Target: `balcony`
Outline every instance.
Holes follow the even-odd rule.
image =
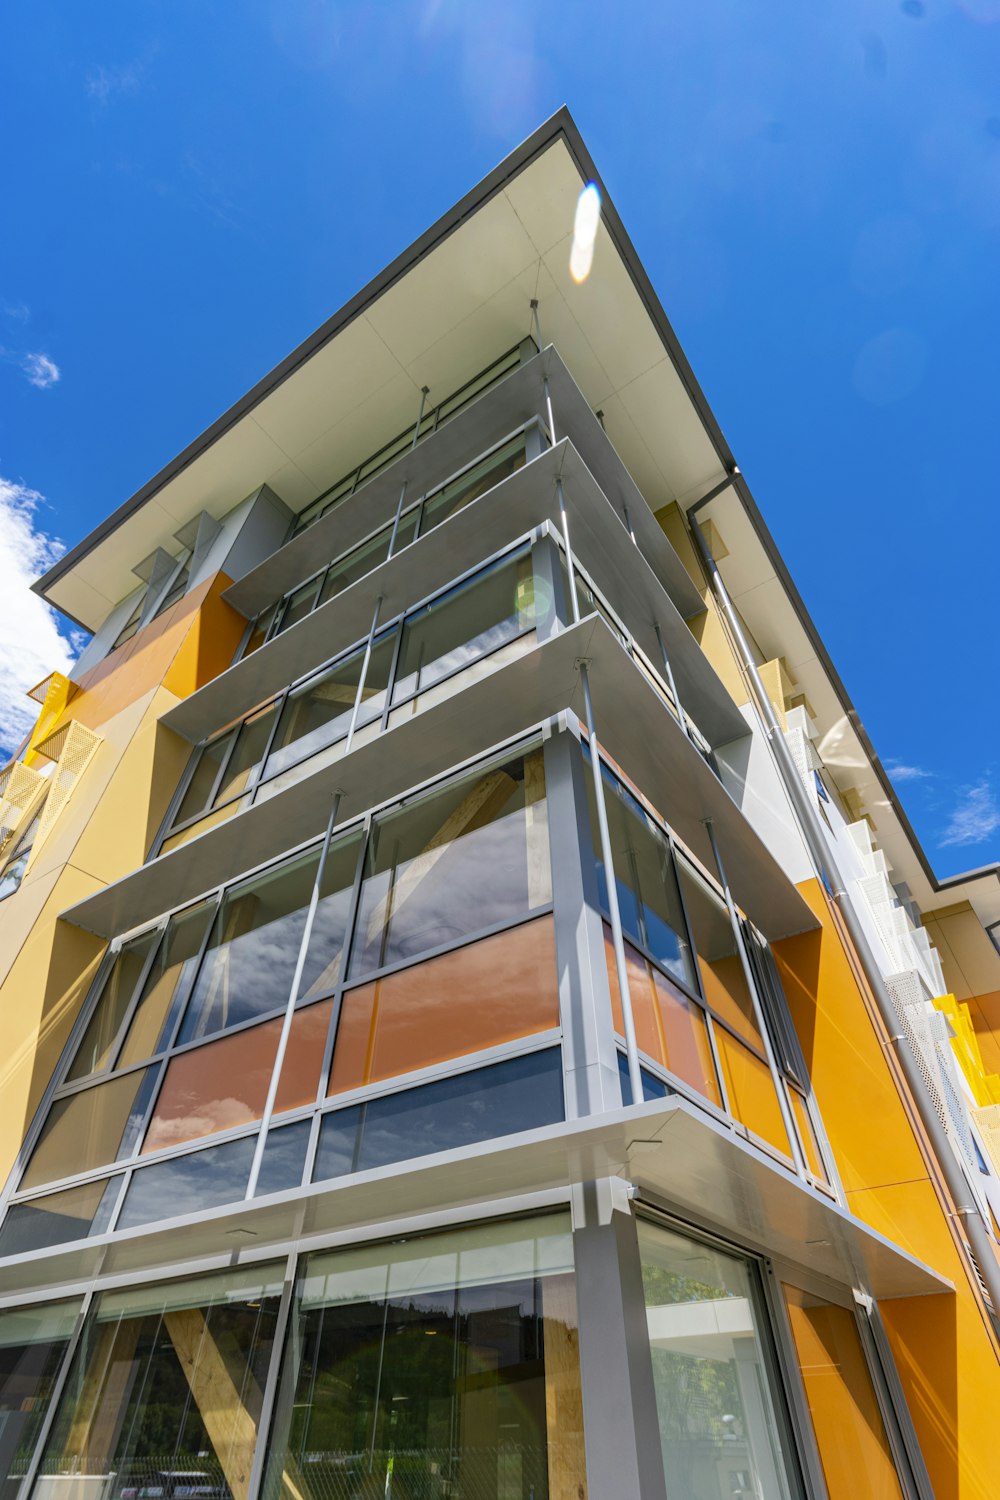
[[[571,439],[565,439],[304,617],[170,710],[160,722],[195,744],[330,658],[331,644],[347,646],[364,639],[370,627],[376,600],[382,598],[380,618],[385,623],[538,527],[560,525],[557,479],[562,479],[576,560],[599,584],[606,599],[650,661],[659,662],[659,647],[653,623],[659,624],[682,704],[713,748],[745,736],[746,724],[670,597],[666,584],[679,560],[649,512],[650,532],[640,550]]]
[[[668,821],[696,856],[711,868],[711,851],[703,819],[712,818],[735,898],[769,939],[815,927],[813,914],[642,672],[602,618],[593,614],[466,687],[287,786],[236,817],[145,866],[66,911],[66,919],[106,937],[135,928],[183,902],[316,836],[338,792],[340,823],[567,712],[576,716],[584,712],[579,663],[587,659],[599,735],[606,749]]]
[[[659,557],[663,584],[684,620],[705,612],[703,601],[681,562],[667,542],[645,500],[555,349],[550,346],[503,378],[416,447],[409,450],[344,497],[331,510],[228,588],[224,598],[250,619],[316,573],[317,563],[341,556],[393,520],[405,482],[407,505],[442,485],[467,466],[473,456],[484,453],[532,420],[546,419],[544,383],[548,378],[556,438],[569,437],[620,521],[627,515],[639,549],[648,556],[651,547]]]

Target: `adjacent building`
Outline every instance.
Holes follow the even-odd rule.
[[[995,868],[939,882],[926,861],[568,113],[559,113],[35,586],[92,638],[72,674],[39,684],[37,728],[0,775],[0,1371],[2,1484],[13,1500],[799,1500],[968,1500],[996,1495],[1000,1190],[1000,880]],[[570,263],[575,213],[588,183],[602,193],[592,266]]]

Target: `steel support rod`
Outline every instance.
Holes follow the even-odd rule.
[[[568,516],[561,475],[556,477],[556,488],[559,507],[560,521],[570,588],[570,603],[573,624],[579,623],[580,615],[574,557],[570,538]]]
[[[309,942],[320,897],[320,892],[333,830],[336,823],[343,794],[338,790],[334,796],[312,890],[292,981],[290,996],[286,1009],[256,1143],[245,1196],[245,1200],[251,1200],[255,1194],[266,1142],[266,1137],[277,1096],[281,1072],[290,1035]]]
[[[818,815],[809,798],[791,756],[737,614],[697,518],[688,511],[691,530],[714,595],[739,652],[776,763],[809,853],[846,927],[900,1065],[922,1125],[939,1166],[958,1219],[963,1228],[995,1312],[1000,1313],[1000,1262],[959,1162],[924,1083],[920,1063],[910,1042],[900,1031],[894,1005],[868,936],[857,914],[834,855],[823,834]],[[732,481],[727,481],[699,503],[698,509]]]
[[[621,1002],[628,1068],[633,1105],[644,1101],[642,1078],[630,991],[620,911],[614,867],[601,762],[595,724],[587,663],[581,660],[579,668],[584,700],[586,725],[594,785],[601,851],[604,868],[616,971]]]
[[[387,553],[387,559],[394,556],[399,526],[408,485],[408,480],[404,479],[401,488],[395,515]],[[417,444],[426,400],[430,387],[422,386],[419,408],[410,449],[411,453]]]
[[[661,658],[668,686],[674,702],[680,726],[686,737],[691,738],[690,729],[676,685],[670,661],[658,622],[654,620],[653,625],[654,631],[661,654]]]
[[[344,755],[348,754],[351,749],[356,726],[359,713],[372,651],[374,637],[384,596],[380,594],[377,598],[373,614],[371,627],[367,638],[365,652],[360,673],[358,686],[345,745]]]

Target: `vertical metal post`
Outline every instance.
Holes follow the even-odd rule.
[[[268,1090],[260,1124],[245,1196],[245,1200],[252,1200],[256,1190],[268,1131],[277,1095],[281,1072],[288,1044],[309,943],[320,896],[320,891],[333,832],[338,816],[343,794],[338,790],[334,796],[308,907],[302,936]]]
[[[568,517],[561,475],[556,477],[556,485],[562,534],[569,581],[570,602],[573,625],[580,621],[580,615],[574,556],[570,539]]]
[[[588,1491],[596,1500],[619,1495],[626,1500],[666,1500],[661,1443],[636,1223],[630,1209],[627,1184],[618,1177],[583,1183],[573,1189],[573,1244],[579,1327],[579,1345]]]
[[[384,597],[380,594],[377,599],[367,640],[359,678],[359,682],[345,744],[344,754],[347,755],[351,749],[362,699],[373,646],[373,642]]]
[[[76,1357],[82,1336],[95,1295],[91,1288],[85,1293],[57,1375],[50,1393],[48,1406],[36,1439],[32,1455],[18,1491],[18,1500],[27,1500],[35,1483],[47,1443],[55,1421],[72,1365]]]
[[[257,1426],[257,1438],[247,1488],[247,1500],[257,1500],[265,1475],[265,1464],[270,1451],[269,1431],[282,1366],[285,1340],[297,1276],[297,1254],[293,1250],[288,1260],[276,1319],[268,1368]]]
[[[634,1105],[643,1102],[642,1077],[629,987],[623,935],[613,862],[600,756],[594,718],[587,663],[581,660],[579,668],[585,708],[586,728],[590,752],[602,856],[605,872],[613,945],[623,1018],[630,1083]],[[556,481],[561,525],[567,564],[573,624],[579,623],[580,616],[574,557],[570,538],[568,516],[561,476]]]
[[[530,300],[531,319],[535,332],[535,337],[538,351],[540,352],[543,347],[542,336],[539,313],[539,300],[534,298]]]
[[[395,553],[396,542],[406,493],[409,480],[404,479],[401,488],[393,524],[387,555],[387,559],[392,557]],[[417,418],[410,449],[411,453],[417,444],[426,400],[430,388],[424,385],[421,389],[421,395]]]
[[[653,625],[667,682],[676,708],[680,726],[686,737],[691,738],[690,729],[676,685],[670,661],[658,622],[654,620]]]
[[[781,1114],[798,1172],[804,1176],[808,1174],[808,1167],[785,1089],[783,1078],[778,1068],[763,1009],[758,998],[755,978],[745,946],[744,936],[720,854],[711,819],[704,819],[704,824],[711,846],[745,980],[753,1006],[775,1088]]]
[[[582,755],[576,737],[568,729],[544,739],[543,748],[553,890],[553,916],[557,961],[566,1118],[574,1119],[621,1108],[622,1095],[601,910]]]
[[[641,1069],[630,992],[623,934],[612,853],[599,748],[595,726],[587,663],[581,660],[579,667],[584,703],[600,838],[612,931],[613,946],[622,1010],[630,1084],[633,1104],[642,1104],[644,1097]]]

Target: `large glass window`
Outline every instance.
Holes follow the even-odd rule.
[[[288,998],[316,873],[318,854],[315,850],[297,860],[268,871],[226,893],[216,917],[208,947],[181,1029],[180,1042],[194,1041],[282,1006]]]
[[[0,1500],[15,1500],[32,1455],[35,1443],[47,1410],[53,1386],[79,1310],[79,1302],[71,1301],[0,1312]]]
[[[123,945],[112,965],[104,984],[100,1001],[91,1018],[68,1075],[70,1079],[77,1079],[102,1070],[110,1059],[122,1025],[149,955],[160,934],[153,931]]]
[[[42,1459],[36,1497],[59,1493],[62,1475],[77,1493],[99,1492],[130,1500],[143,1495],[179,1495],[178,1484],[202,1500],[246,1500],[274,1335],[282,1272],[265,1266],[188,1281],[101,1294],[84,1330]]]
[[[343,997],[329,1088],[331,1095],[525,1037],[559,1025],[556,957],[552,920],[542,917],[351,989]]]
[[[369,843],[350,970],[353,978],[415,956],[492,926],[509,923],[552,901],[542,755],[537,751],[445,787],[403,811],[378,820]]]
[[[0,1256],[24,1254],[103,1233],[107,1230],[122,1182],[121,1174],[110,1179],[104,1178],[52,1193],[43,1194],[9,1207],[0,1230]]]
[[[779,1100],[778,1085],[769,1064],[743,962],[726,905],[684,860],[679,865],[684,897],[694,939],[702,991],[717,1023],[715,1034],[731,1112],[749,1131],[788,1158],[793,1154]]]
[[[263,1493],[267,1500],[287,1495],[363,1497],[474,1497],[478,1500],[560,1500],[587,1495],[571,1234],[567,1219],[555,1217],[473,1227],[395,1245],[369,1247],[310,1258],[292,1318]]]
[[[415,609],[374,639],[370,653],[365,642],[295,684],[281,697],[195,751],[184,794],[155,853],[165,853],[234,815],[250,802],[276,793],[342,753],[353,720],[353,748],[504,665],[534,645],[536,622],[536,592],[530,548],[523,548]]]
[[[661,966],[696,992],[694,962],[687,936],[670,846],[662,830],[616,778],[602,767],[617,896],[623,928]],[[588,767],[587,782],[591,827],[602,907],[608,909],[607,882],[601,855],[593,780]]]
[[[667,1492],[672,1500],[750,1500],[790,1500],[782,1438],[769,1381],[750,1267],[741,1258],[641,1220],[638,1230],[653,1373]]]
[[[391,697],[393,706],[410,700],[410,713],[428,705],[428,695],[435,685],[479,661],[489,671],[499,664],[494,658],[509,659],[511,645],[535,626],[533,577],[530,553],[524,552],[486,570],[450,592],[426,604],[405,621]]]
[[[853,1312],[797,1287],[782,1286],[808,1404],[830,1500],[902,1500],[902,1491]]]
[[[328,1114],[323,1120],[314,1178],[319,1181],[549,1125],[564,1118],[560,1050],[546,1049],[487,1067],[467,1071],[414,1088],[382,1096]]]
[[[54,1102],[20,1183],[21,1188],[28,1189],[84,1172],[129,1155],[135,1146],[149,1100],[151,1069],[133,1071]]]

